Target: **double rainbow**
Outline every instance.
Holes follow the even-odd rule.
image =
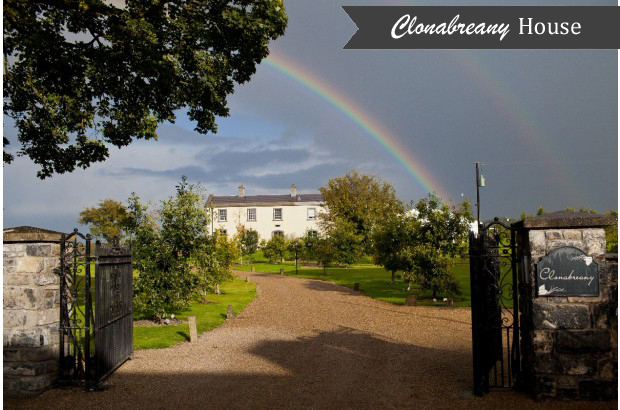
[[[272,50],[269,56],[264,62],[269,66],[302,85],[309,90],[337,109],[373,138],[376,142],[392,155],[419,184],[427,192],[435,192],[445,200],[449,199],[443,188],[425,166],[414,155],[409,146],[408,147],[386,128],[353,101],[345,96],[341,92],[284,56]]]

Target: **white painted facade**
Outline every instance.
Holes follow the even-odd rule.
[[[225,232],[230,239],[237,233],[237,227],[242,225],[258,232],[260,240],[269,240],[275,235],[283,235],[287,237],[303,237],[307,231],[319,231],[318,223],[318,214],[323,211],[321,195],[317,194],[297,194],[296,187],[292,186],[290,195],[266,195],[246,196],[244,187],[240,186],[238,196],[210,196],[206,206],[213,209],[213,220],[211,230]]]

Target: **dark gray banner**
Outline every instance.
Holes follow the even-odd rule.
[[[370,6],[342,6],[359,29],[343,48],[348,49],[616,49],[620,48],[620,7],[559,6]]]

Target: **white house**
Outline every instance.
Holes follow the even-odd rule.
[[[321,194],[298,194],[296,186],[292,185],[290,195],[245,195],[245,188],[241,184],[237,196],[218,196],[210,195],[205,206],[213,211],[212,231],[218,231],[231,237],[237,233],[237,226],[243,225],[247,228],[251,228],[258,232],[260,239],[268,240],[276,235],[299,237],[304,236],[307,231],[318,232],[317,216],[322,210],[323,198]]]

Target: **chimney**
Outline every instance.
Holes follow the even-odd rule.
[[[292,184],[291,187],[291,196],[292,198],[296,198],[297,196],[297,188],[295,184]]]
[[[240,185],[238,188],[238,197],[244,197],[245,195],[245,190],[244,185]]]

